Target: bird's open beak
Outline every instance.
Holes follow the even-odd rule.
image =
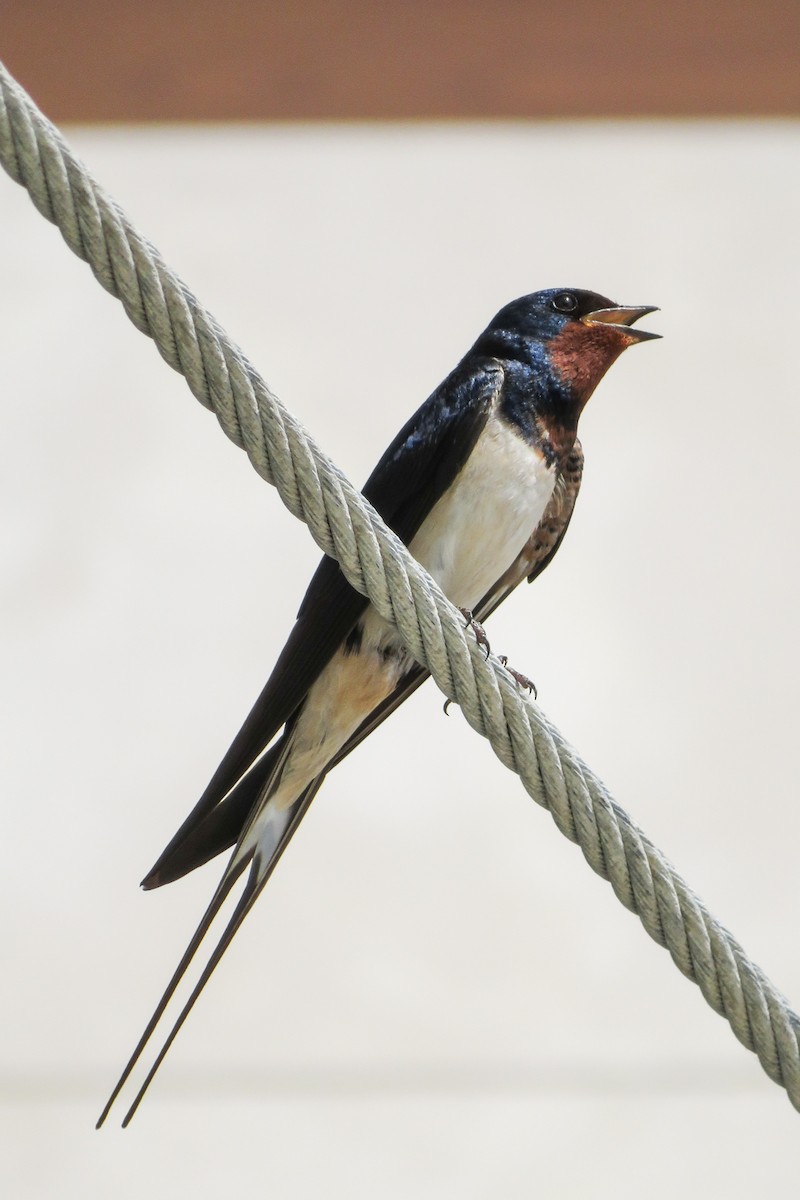
[[[612,328],[625,335],[630,341],[643,341],[661,338],[660,334],[638,329],[631,328],[639,318],[658,310],[657,306],[640,306],[636,307],[614,307],[595,310],[581,318],[582,322],[589,325],[601,324]]]

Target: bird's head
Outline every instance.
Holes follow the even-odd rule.
[[[540,431],[548,436],[559,454],[570,449],[576,435],[578,418],[592,393],[612,363],[628,346],[661,336],[633,327],[638,318],[658,310],[653,306],[620,306],[600,294],[576,288],[559,288],[540,291],[513,301],[499,311],[473,349],[481,354],[487,354],[504,362],[510,382],[516,378],[517,386],[509,391],[525,393],[532,404]]]

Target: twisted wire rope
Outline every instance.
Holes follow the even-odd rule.
[[[88,264],[103,287],[120,300],[134,326],[152,338],[165,361],[185,377],[194,397],[215,413],[226,435],[246,452],[257,473],[276,488],[287,509],[306,523],[321,550],[337,559],[347,579],[396,627],[415,658],[427,667],[440,689],[460,706],[471,727],[487,737],[500,760],[519,775],[529,795],[550,812],[561,834],[578,844],[592,869],[610,882],[619,901],[638,916],[649,935],[668,950],[678,969],[697,984],[709,1005],[728,1020],[736,1037],[756,1055],[768,1076],[786,1089],[792,1104],[800,1111],[800,1018],[729,932],[714,918],[657,848],[647,839],[555,727],[493,657],[487,660],[459,613],[360,494],[277,399],[247,358],[97,183],[0,62],[0,161],[10,176],[27,190],[39,212],[59,228],[69,247]]]

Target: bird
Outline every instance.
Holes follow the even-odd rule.
[[[603,375],[627,347],[661,336],[633,326],[656,306],[621,306],[598,293],[576,288],[552,288],[526,295],[503,306],[462,359],[396,435],[365,484],[363,495],[476,629],[525,577],[532,582],[552,562],[571,520],[582,478],[583,454],[577,434],[579,416]],[[313,576],[285,646],[267,682],[200,799],[143,880],[145,891],[170,883],[231,847],[232,852],[212,899],[98,1121],[99,1129],[144,1051],[184,975],[236,881],[247,871],[245,884],[231,916],[122,1122],[129,1123],[187,1015],[263,888],[328,773],[422,684],[429,673],[411,657],[397,632],[345,578],[334,558],[325,556]]]

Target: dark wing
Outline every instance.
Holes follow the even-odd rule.
[[[161,864],[158,879],[148,886],[156,886],[173,881],[235,844],[253,806],[268,778],[280,749],[279,741],[243,776],[221,802],[203,816],[199,816],[183,836],[179,853],[174,853]],[[560,473],[553,494],[538,526],[514,563],[476,608],[475,618],[483,622],[525,577],[531,582],[550,564],[560,545],[571,519],[580,486],[584,456],[577,440]],[[328,765],[325,772],[312,782],[303,797],[305,809],[323,781],[326,773],[346,757],[428,678],[428,670],[415,663],[396,688],[363,722]],[[326,558],[323,564],[334,561]]]
[[[244,824],[240,817],[245,805],[252,803],[270,768],[257,766],[245,775],[285,723],[294,715],[309,689],[368,605],[368,600],[348,584],[334,559],[324,558],[315,573],[300,608],[297,621],[265,687],[198,802],[142,883],[151,888],[178,877],[227,846],[231,828]],[[431,509],[463,467],[484,426],[503,380],[502,368],[495,361],[466,357],[405,425],[383,455],[362,491],[391,529],[408,545]],[[214,810],[233,788],[232,803],[215,818]]]

